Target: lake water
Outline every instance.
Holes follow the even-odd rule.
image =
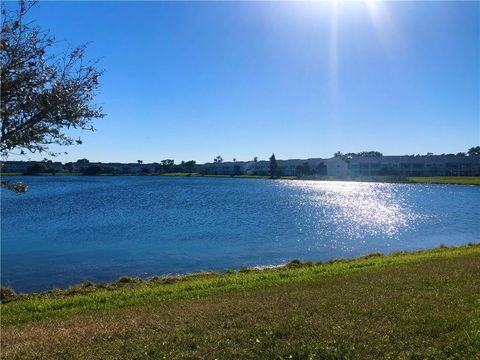
[[[351,257],[375,251],[388,252],[436,247],[441,244],[457,245],[480,241],[480,187],[439,185],[386,184],[373,183],[296,181],[203,178],[135,177],[58,177],[19,177],[11,179],[27,182],[31,188],[28,193],[19,195],[3,190],[1,197],[1,279],[3,285],[10,285],[18,291],[35,291],[67,286],[88,280],[96,281],[111,281],[123,275],[147,277],[155,274],[182,273],[284,263],[292,259],[325,260],[340,257]]]

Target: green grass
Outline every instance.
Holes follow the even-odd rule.
[[[142,359],[150,358],[257,359],[426,358],[442,358],[475,359],[480,353],[480,245],[456,248],[444,248],[413,253],[384,256],[376,255],[348,261],[336,261],[324,264],[292,262],[288,267],[274,269],[210,274],[199,274],[183,277],[156,278],[150,281],[125,278],[104,288],[91,284],[66,290],[26,296],[1,305],[2,343],[2,358],[70,358],[93,359],[113,358]]]
[[[174,173],[164,173],[160,175],[163,176],[170,176],[174,177],[179,176],[200,176],[200,174],[198,173],[189,173],[181,172],[178,172]]]
[[[231,175],[217,174],[219,175],[212,174],[208,174],[204,175],[197,173],[184,173],[180,172],[178,173],[165,173],[160,175],[165,176],[193,176],[197,177],[199,176],[203,177],[222,178],[235,178],[256,179],[269,179],[270,177],[271,176],[255,175]],[[298,178],[295,176],[283,176],[279,179],[288,180],[292,180]]]
[[[335,181],[364,181],[387,182],[397,182],[401,183],[405,182],[416,183],[441,184],[470,185],[480,185],[480,177],[466,176],[453,176],[431,177],[409,177],[405,178],[397,177],[380,177],[366,177],[339,179],[332,177],[326,177],[312,180]],[[269,176],[255,175],[216,175],[212,174],[208,175],[204,175],[197,173],[190,173],[178,172],[176,173],[167,173],[161,174],[161,176],[182,177],[197,177],[228,178],[264,179],[269,179]],[[57,173],[54,175],[50,173],[40,174],[41,176],[79,176],[84,174],[78,173]],[[302,179],[296,176],[282,176],[281,180],[289,180]],[[101,174],[105,176],[128,176],[139,175],[137,174]],[[22,173],[2,173],[2,176],[16,176],[23,175]],[[311,180],[308,176],[305,180]],[[148,175],[155,175],[153,174],[145,174]]]
[[[407,179],[411,182],[417,183],[440,184],[445,184],[468,185],[480,185],[480,177],[466,176],[444,176],[442,177],[410,177]]]

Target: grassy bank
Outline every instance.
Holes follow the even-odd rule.
[[[279,179],[286,180],[308,180],[331,181],[375,182],[398,183],[414,183],[437,184],[468,185],[475,185],[480,186],[480,177],[468,176],[453,176],[431,177],[410,177],[388,176],[370,176],[356,177],[338,178],[330,176],[318,178],[290,176],[283,176]],[[203,175],[199,173],[188,173],[178,172],[176,173],[166,173],[157,175],[151,174],[102,174],[99,176],[158,176],[181,177],[201,177],[224,178],[266,179],[270,178],[269,176],[255,175]],[[54,174],[48,173],[42,173],[41,176],[84,176],[80,173],[58,173]],[[2,173],[1,176],[20,176],[25,174],[19,173]]]
[[[480,185],[480,177],[456,176],[432,177],[415,177],[393,176],[367,176],[357,177],[337,178],[332,176],[318,177],[317,178],[308,176],[304,177],[290,176],[284,176],[280,179],[289,180],[297,180],[332,181],[342,181],[365,182],[397,183],[416,183],[439,184],[464,185]],[[204,175],[197,173],[166,173],[161,176],[196,176],[220,178],[237,178],[260,179],[269,179],[269,176],[253,175]]]
[[[335,358],[476,358],[480,351],[480,245],[457,248],[438,249],[414,253],[384,256],[376,255],[349,261],[336,261],[324,264],[294,262],[284,268],[255,271],[230,272],[223,274],[200,274],[184,277],[157,278],[147,281],[124,278],[115,283],[102,286],[88,284],[65,291],[56,291],[23,297],[2,305],[2,358],[137,358],[222,358],[282,359]]]
[[[204,177],[221,178],[235,178],[256,179],[270,179],[270,176],[254,175],[225,175],[205,174],[205,175],[197,173],[163,173],[165,174],[161,174],[161,176],[171,176],[175,177],[182,176]],[[288,180],[292,180],[298,178],[295,176],[283,176],[279,178],[281,179]]]
[[[445,176],[443,177],[410,177],[407,179],[411,182],[416,183],[441,184],[445,184],[468,185],[480,185],[480,177],[466,176]]]
[[[174,173],[152,174],[110,174],[108,173],[95,175],[98,176],[157,176],[180,177],[201,177],[224,178],[235,178],[258,179],[270,179],[270,176],[254,175],[217,175],[211,174],[205,175],[198,173],[191,173],[178,172]],[[81,173],[42,173],[34,175],[28,175],[21,173],[10,173],[2,173],[2,176],[85,176]],[[287,180],[291,180],[298,178],[295,176],[283,176],[279,179]]]

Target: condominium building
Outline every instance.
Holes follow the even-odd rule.
[[[315,158],[311,158],[309,159],[300,159],[278,160],[277,161],[281,174],[287,176],[293,176],[298,175],[298,167],[307,163],[312,172],[315,172],[319,165],[324,164],[326,168],[326,176],[344,177],[348,175],[348,164],[343,160],[336,158],[327,159]],[[231,175],[237,174],[256,175],[270,175],[270,161],[261,160],[263,161],[235,162],[209,163],[197,166],[199,173]]]
[[[388,175],[411,176],[480,176],[480,156],[433,155],[417,156],[392,156],[370,157],[353,157],[349,162],[348,167],[350,176],[369,176]]]
[[[345,161],[337,157],[326,159],[319,158],[276,160],[281,174],[287,176],[303,175],[318,176],[327,176],[339,178],[369,176],[480,176],[480,155],[467,156],[447,155],[430,155],[418,156],[391,156],[369,157],[354,157]],[[198,172],[204,174],[235,175],[241,174],[250,175],[270,175],[270,163],[267,159],[260,161],[245,161],[210,163],[195,166]],[[93,165],[97,165],[111,173],[124,174],[151,174],[156,173],[160,165],[156,163],[112,163],[90,162],[82,159],[72,164],[71,169],[73,173],[84,173],[86,169]],[[26,173],[29,167],[38,162],[32,161],[4,161],[2,165],[2,172]],[[65,171],[61,162],[45,162],[48,168],[57,172]]]

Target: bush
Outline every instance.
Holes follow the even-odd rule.
[[[295,268],[300,267],[302,266],[302,262],[298,259],[293,259],[295,260],[292,260],[285,265],[286,268]]]
[[[12,288],[3,286],[1,287],[0,288],[0,302],[2,303],[6,303],[11,301],[17,298],[18,296]]]
[[[180,277],[174,276],[164,276],[163,278],[162,276],[161,283],[164,284],[172,284],[178,282],[182,280]]]
[[[370,253],[366,255],[359,257],[362,259],[366,259],[374,257],[380,257],[384,255],[383,253],[379,252],[373,252],[371,253]]]
[[[119,284],[137,283],[142,281],[141,280],[137,278],[125,276],[121,277],[114,283]]]
[[[95,283],[92,282],[88,280],[84,282],[80,285],[84,288],[87,288],[96,287]]]

